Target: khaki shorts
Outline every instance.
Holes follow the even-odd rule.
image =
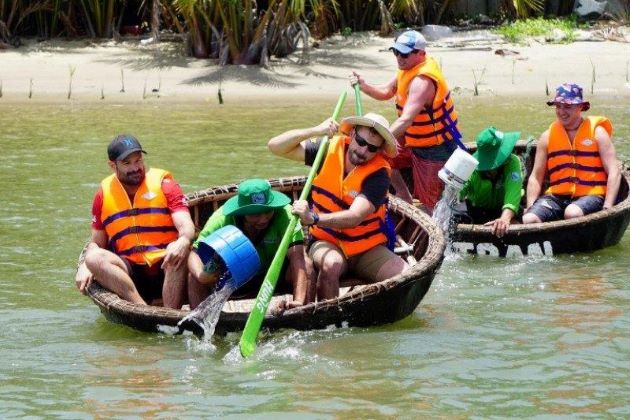
[[[348,269],[352,274],[356,276],[374,283],[378,280],[377,276],[380,269],[388,260],[395,258],[399,258],[396,254],[383,245],[379,245],[363,253],[347,258]],[[311,245],[308,252],[309,257],[313,258],[315,251],[328,249],[335,250],[343,255],[343,252],[335,245],[327,241],[319,240]]]

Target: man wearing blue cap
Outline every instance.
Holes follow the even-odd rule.
[[[555,220],[575,218],[614,206],[619,188],[621,175],[612,139],[612,124],[607,118],[594,116],[582,117],[582,113],[590,108],[590,102],[583,100],[582,89],[578,84],[566,83],[557,88],[554,99],[546,103],[550,106],[555,106],[556,119],[538,140],[534,164],[527,186],[527,206],[522,223],[536,223]],[[540,196],[548,176],[548,187],[543,196]]]
[[[259,289],[265,274],[268,270],[290,221],[291,213],[290,198],[281,192],[273,191],[268,181],[263,179],[248,179],[238,185],[238,194],[228,200],[211,215],[193,245],[193,249],[187,261],[190,273],[188,284],[188,295],[191,309],[197,307],[214,289],[224,268],[213,259],[204,264],[198,253],[199,244],[214,232],[227,225],[236,226],[254,245],[261,261],[261,271],[259,276],[238,290],[240,294],[255,293]],[[286,259],[285,279],[279,283],[279,290],[286,289],[283,284],[291,285],[293,294],[292,300],[281,303],[282,308],[287,309],[308,303],[309,295],[304,246],[304,237],[301,225],[297,224],[292,235]]]
[[[390,49],[395,55],[399,69],[395,77],[383,85],[369,85],[358,73],[353,72],[350,78],[351,84],[359,84],[361,90],[373,98],[379,100],[388,100],[395,96],[398,119],[392,123],[391,130],[399,143],[399,154],[392,162],[392,169],[398,169],[411,166],[413,174],[413,198],[419,199],[424,208],[430,213],[441,196],[444,186],[437,173],[444,165],[461,140],[457,116],[449,88],[436,60],[426,55],[426,39],[417,31],[409,30],[397,37]],[[395,170],[392,174],[392,184],[398,196],[410,202],[412,198],[399,172]]]
[[[162,304],[167,307],[179,309],[183,304],[187,272],[186,262],[195,230],[184,195],[179,185],[168,171],[155,168],[146,169],[143,158],[145,152],[137,139],[126,133],[113,138],[108,147],[109,165],[113,173],[104,179],[94,198],[92,208],[92,232],[91,241],[87,246],[84,261],[78,268],[75,280],[80,291],[86,294],[86,289],[94,279],[123,299],[138,304]]]

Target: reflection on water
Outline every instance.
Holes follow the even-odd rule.
[[[257,414],[324,417],[440,417],[629,416],[630,368],[630,287],[627,280],[629,236],[618,246],[590,254],[504,260],[455,256],[446,259],[424,301],[412,316],[396,324],[374,328],[334,328],[320,331],[263,333],[261,343],[251,360],[238,357],[238,333],[212,338],[211,346],[199,346],[196,337],[147,334],[107,322],[90,301],[76,292],[73,280],[75,262],[89,231],[90,202],[100,180],[108,174],[104,147],[115,133],[130,132],[141,138],[149,164],[171,170],[187,192],[254,176],[263,177],[306,174],[305,166],[274,157],[266,149],[266,139],[282,131],[324,120],[335,99],[329,103],[245,104],[237,106],[129,104],[0,106],[3,151],[0,155],[0,239],[0,321],[4,329],[0,337],[0,417],[201,417]],[[462,98],[458,103],[466,139],[490,124],[537,137],[551,122],[552,109],[529,105],[544,98],[511,100]],[[615,142],[622,161],[630,154],[630,125],[626,116],[629,101],[595,101],[595,113],[610,116],[616,128]],[[366,101],[363,107],[393,117],[392,105]]]

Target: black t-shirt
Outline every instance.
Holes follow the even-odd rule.
[[[382,168],[368,176],[363,182],[360,193],[366,197],[376,208],[385,202],[387,194],[391,181],[386,169]],[[312,166],[320,146],[322,140],[318,140],[315,142],[309,141],[305,143],[305,164],[308,166]]]

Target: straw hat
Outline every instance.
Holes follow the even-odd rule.
[[[353,127],[360,126],[374,128],[384,140],[382,147],[382,152],[391,159],[397,155],[396,139],[389,129],[390,125],[386,118],[376,113],[368,113],[363,116],[352,116],[344,118],[341,122],[340,131],[344,134],[348,135]]]

